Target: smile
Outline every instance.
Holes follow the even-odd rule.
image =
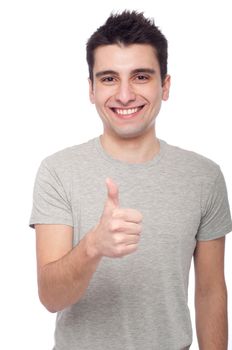
[[[118,108],[111,108],[115,114],[116,113],[119,117],[122,116],[131,116],[135,114],[141,110],[144,106],[145,105],[137,107],[131,108],[122,108],[124,109]]]

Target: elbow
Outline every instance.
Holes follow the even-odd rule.
[[[51,305],[50,305],[43,303],[43,305],[46,309],[48,311],[51,313],[55,313],[59,311],[61,311],[56,309]]]
[[[60,310],[57,310],[53,309],[49,306],[44,305],[48,312],[49,311],[51,313],[55,313],[59,311]]]
[[[46,309],[48,311],[51,313],[55,313],[59,311],[57,308],[55,308],[53,304],[52,304],[47,300],[46,300],[45,296],[44,298],[40,292],[39,295],[39,299],[41,303]]]
[[[47,295],[42,289],[43,288],[39,288],[38,293],[39,299],[42,305],[51,313],[55,313],[62,310],[62,308],[57,307],[54,302],[54,299],[50,296]]]
[[[57,307],[56,303],[56,299],[52,292],[51,288],[49,288],[45,282],[46,281],[43,277],[42,273],[41,272],[38,276],[38,296],[41,303],[50,313],[55,313],[61,310],[61,309]]]

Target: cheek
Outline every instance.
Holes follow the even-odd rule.
[[[154,106],[159,105],[162,99],[162,95],[159,91],[159,93],[155,92],[154,93],[149,95],[148,98],[148,99],[152,106]]]
[[[107,106],[107,103],[111,101],[113,99],[114,93],[111,91],[105,89],[101,89],[101,91],[97,91],[96,89],[94,97],[95,103],[96,104],[101,107]]]
[[[142,96],[147,99],[151,103],[158,100],[158,99],[162,98],[162,90],[161,86],[158,81],[154,81],[149,84],[145,84],[137,85],[134,90],[134,92],[138,95]]]

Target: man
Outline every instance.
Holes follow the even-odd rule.
[[[187,304],[189,271],[192,257],[194,257],[196,282],[196,326],[200,350],[227,350],[227,294],[223,267],[225,237],[232,229],[232,225],[225,181],[219,166],[212,161],[198,154],[173,146],[156,137],[155,120],[159,112],[162,100],[168,99],[171,78],[167,73],[167,40],[157,27],[141,13],[125,11],[120,14],[111,15],[103,26],[92,35],[87,44],[87,59],[89,67],[89,81],[90,99],[95,105],[103,124],[103,134],[85,143],[62,150],[43,160],[37,175],[34,190],[34,202],[29,226],[36,228],[39,297],[41,301],[48,310],[57,313],[54,349],[59,350],[133,350],[178,350],[189,349],[192,341],[192,328]]]

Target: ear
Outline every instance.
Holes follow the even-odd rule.
[[[171,83],[171,77],[170,75],[166,75],[166,76],[163,83],[162,99],[163,100],[165,101],[168,100],[169,96],[169,92]]]
[[[89,78],[88,77],[89,87],[89,96],[91,103],[93,103],[94,105],[95,101],[94,92],[93,83],[91,79]]]

